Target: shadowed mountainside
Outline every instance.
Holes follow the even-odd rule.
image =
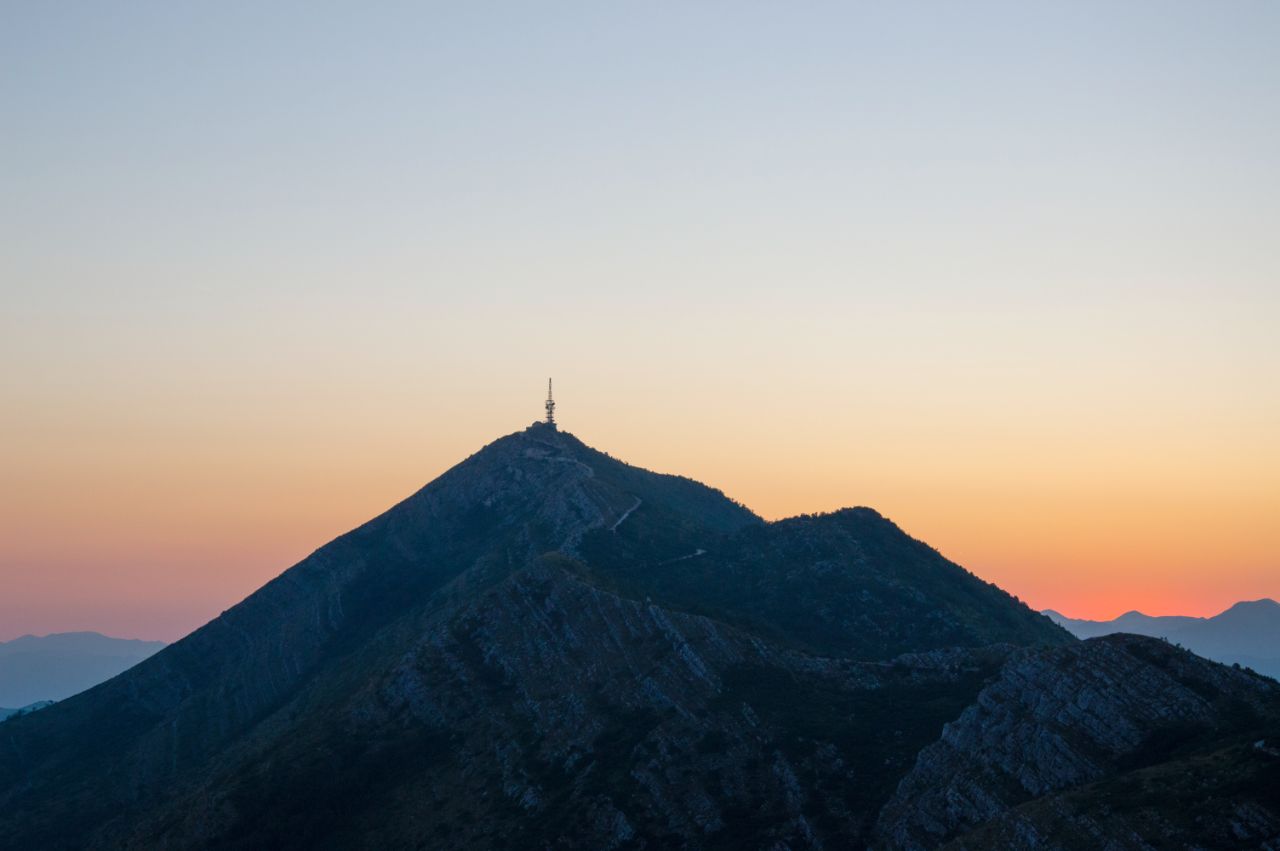
[[[248,848],[527,847],[532,848],[803,847],[862,845],[903,834],[927,847],[999,819],[1033,800],[1126,770],[1126,755],[1164,727],[1129,706],[1160,699],[1170,680],[1154,671],[1173,664],[1177,682],[1212,683],[1221,693],[1202,708],[1178,710],[1197,725],[1178,740],[1184,749],[1217,747],[1274,718],[1274,683],[1227,670],[1153,641],[1148,651],[1107,640],[1083,643],[864,508],[768,524],[709,487],[627,466],[546,425],[537,425],[491,444],[383,515],[330,543],[200,630],[98,688],[0,727],[0,845],[51,848]],[[979,818],[962,814],[936,831],[893,815],[927,807],[928,773],[952,758],[945,742],[982,740],[986,711],[1033,738],[1049,723],[1065,724],[1060,756],[1081,770],[1045,780],[1022,796],[998,787]],[[1132,661],[1119,705],[1102,705],[1131,736],[1092,736],[1088,711],[1041,718],[1036,709],[1090,669],[1106,670],[1117,653]],[[970,756],[1003,765],[998,741]]]

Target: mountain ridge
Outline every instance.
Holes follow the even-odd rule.
[[[1208,658],[1227,664],[1237,664],[1249,667],[1274,678],[1280,678],[1280,603],[1270,598],[1237,602],[1216,615],[1208,617],[1176,616],[1151,616],[1138,612],[1128,612],[1110,621],[1098,621],[1069,618],[1053,610],[1044,611],[1047,616],[1080,638],[1089,638],[1121,632],[1126,632],[1160,638],[1184,646]]]
[[[166,646],[164,642],[115,638],[91,631],[50,633],[43,636],[25,635],[0,643],[0,705],[22,707],[41,701],[58,701],[90,688],[120,673]]]
[[[866,845],[893,833],[881,813],[892,799],[906,809],[901,786],[927,751],[986,702],[1035,731],[1022,701],[1050,694],[1067,669],[1113,656],[1115,641],[1083,642],[866,508],[767,523],[711,487],[627,465],[546,424],[492,442],[386,512],[325,545],[202,628],[118,677],[40,712],[6,721],[0,759],[0,845],[57,848],[239,848],[528,847],[532,848],[783,847]],[[1211,663],[1153,641],[1123,654],[1127,665],[1178,665],[1186,682],[1208,682],[1256,714],[1270,712],[1270,682],[1218,671]],[[1260,724],[1251,716],[1198,727],[1187,740],[1200,747]],[[1122,706],[1143,707],[1168,678],[1134,676]],[[1024,803],[999,797],[988,821]],[[1109,743],[1123,757],[1142,737]],[[1095,747],[1088,738],[1068,737],[1063,748]]]

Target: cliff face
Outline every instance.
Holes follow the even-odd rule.
[[[385,514],[326,546],[205,627],[101,687],[0,727],[0,847],[82,848],[693,847],[932,847],[988,829],[1026,830],[1025,806],[1173,758],[1222,746],[1276,717],[1273,685],[1152,643],[1080,642],[865,509],[767,524],[709,487],[632,468],[544,425],[498,440]],[[1255,821],[1263,831],[1274,810],[1262,800]]]

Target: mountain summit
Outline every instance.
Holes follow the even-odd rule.
[[[1215,665],[1153,640],[1128,638],[1084,643],[865,508],[767,523],[711,487],[629,466],[542,422],[492,443],[385,513],[325,546],[201,629],[95,689],[0,726],[0,848],[387,848],[932,847],[979,830],[1085,830],[1026,821],[1021,806],[1148,766],[1228,746],[1279,718],[1276,683]],[[1235,800],[1220,796],[1192,830],[1143,815],[1142,828],[1181,839],[1239,822]],[[1247,836],[1280,827],[1270,803],[1251,800]],[[1018,743],[1047,748],[1019,766]],[[1116,831],[1139,829],[1112,811]]]

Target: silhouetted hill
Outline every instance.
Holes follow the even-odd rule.
[[[163,648],[165,643],[113,638],[93,632],[72,632],[38,636],[27,635],[0,644],[0,705],[23,706],[42,700],[62,700],[114,676]]]
[[[1078,637],[1085,638],[1122,632],[1162,638],[1185,647],[1207,658],[1228,664],[1240,664],[1272,677],[1280,678],[1280,604],[1270,598],[1236,603],[1224,612],[1209,618],[1178,616],[1148,616],[1138,612],[1129,612],[1111,621],[1096,621],[1071,619],[1049,609],[1045,614]]]
[[[330,543],[200,630],[97,688],[5,725],[0,761],[0,848],[772,848],[863,847],[905,836],[927,848],[1005,817],[1026,802],[1250,735],[1277,715],[1275,683],[1142,639],[1081,642],[864,508],[768,524],[712,488],[628,466],[542,424],[492,443],[383,515]],[[929,804],[936,777],[962,776],[985,761],[983,807],[935,827],[908,817]],[[1018,749],[1042,746],[1042,764],[1021,794],[997,777]],[[1102,686],[1110,676],[1124,679],[1109,695]]]

